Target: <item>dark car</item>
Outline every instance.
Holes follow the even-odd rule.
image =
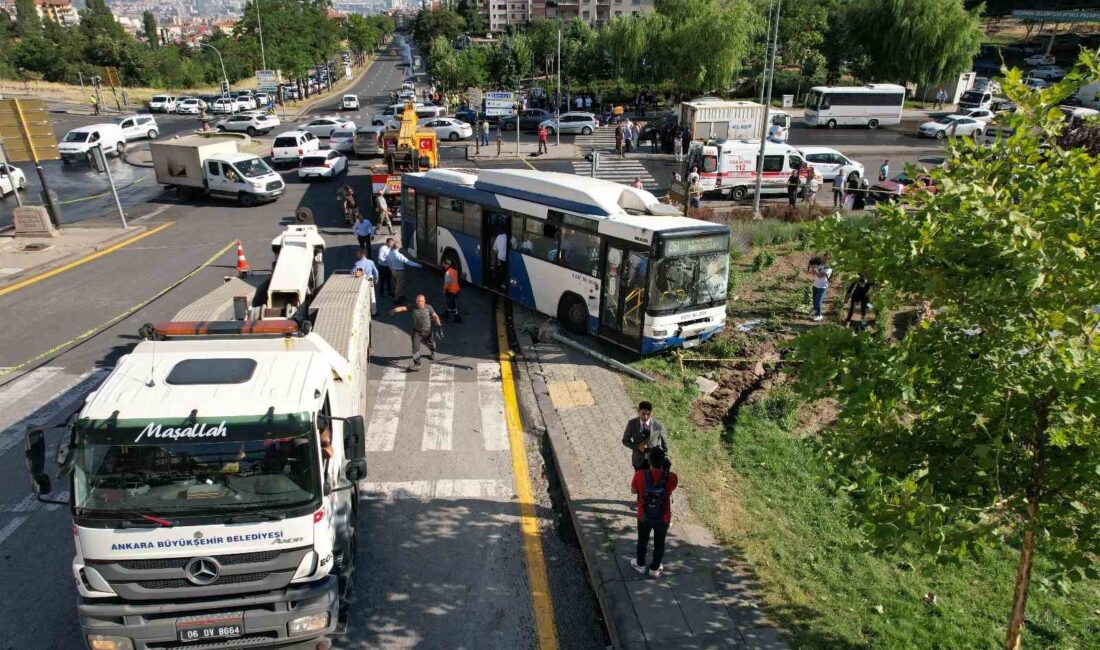
[[[476,120],[481,119],[486,119],[485,115],[469,108],[457,110],[454,116],[457,119],[468,124],[474,125]]]
[[[915,179],[904,172],[900,172],[891,179],[875,183],[869,190],[870,197],[877,202],[884,201],[897,201],[912,192],[927,192],[932,194],[936,193],[936,188],[932,178],[924,174],[918,174]]]
[[[678,125],[678,116],[671,114],[666,114],[654,118],[644,124],[640,134],[640,142],[646,142],[652,140],[667,127]]]
[[[554,117],[553,113],[547,110],[541,109],[528,109],[523,111],[520,117],[520,129],[524,131],[535,131],[543,121]],[[502,130],[508,131],[516,129],[516,116],[509,116],[501,119],[500,122]]]

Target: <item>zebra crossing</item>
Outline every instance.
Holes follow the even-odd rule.
[[[587,154],[593,149],[597,149],[603,152],[611,152],[615,151],[615,146],[614,127],[604,127],[598,128],[589,135],[578,134],[575,138],[575,144],[583,153]]]
[[[637,158],[621,158],[616,155],[602,154],[599,161],[599,166],[594,177],[624,184],[631,184],[635,178],[641,179],[643,186],[647,189],[653,189],[659,187],[657,182],[642,163]],[[572,160],[574,174],[585,176],[592,176],[591,163],[586,160]]]
[[[44,366],[27,373],[0,386],[0,457],[11,449],[22,445],[27,428],[51,426],[77,408],[87,395],[95,389],[106,377],[108,369],[96,369],[81,373],[73,373],[57,366]],[[5,379],[0,377],[0,384]]]
[[[370,417],[366,432],[366,449],[368,453],[403,451],[436,452],[471,451],[501,452],[510,449],[505,417],[501,373],[496,362],[480,362],[469,366],[445,364],[437,361],[430,363],[426,382],[422,371],[412,372],[403,367],[391,366],[384,368],[370,404]],[[473,421],[481,426],[461,428],[460,422]],[[479,411],[476,415],[470,412],[471,407]]]

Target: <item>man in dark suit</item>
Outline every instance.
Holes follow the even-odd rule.
[[[632,450],[632,464],[635,470],[650,468],[647,458],[647,453],[650,449],[658,448],[667,453],[668,447],[665,429],[662,423],[652,417],[652,404],[647,401],[641,401],[638,406],[638,416],[628,421],[622,440],[623,445]]]

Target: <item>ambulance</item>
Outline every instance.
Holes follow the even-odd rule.
[[[755,192],[760,144],[760,140],[745,139],[741,140],[717,140],[691,143],[686,161],[685,178],[689,178],[693,169],[699,174],[701,186],[704,194],[720,193],[729,200],[741,200]],[[803,155],[795,148],[786,144],[765,141],[762,175],[761,194],[786,194],[787,182],[793,170],[800,170],[800,176],[805,180],[809,174],[815,174],[821,181],[821,174],[806,163]]]

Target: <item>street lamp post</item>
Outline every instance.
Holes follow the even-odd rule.
[[[260,14],[259,0],[253,0],[255,6],[257,18],[258,33],[261,52],[262,66],[264,70],[267,70],[266,59],[262,31],[262,26]]]
[[[769,126],[768,113],[770,106],[775,67],[777,62],[777,49],[778,29],[782,0],[777,0],[774,19],[772,23],[771,52],[771,64],[768,76],[766,94],[766,100],[764,104],[759,153],[756,168],[756,179],[753,206],[754,218],[761,219],[760,204],[762,181],[763,165],[765,154],[765,148]]]
[[[228,85],[228,79],[222,56],[217,48],[207,43],[200,43],[198,44],[202,47],[206,47],[213,50],[217,54],[223,75],[222,94],[223,98],[225,96]]]

